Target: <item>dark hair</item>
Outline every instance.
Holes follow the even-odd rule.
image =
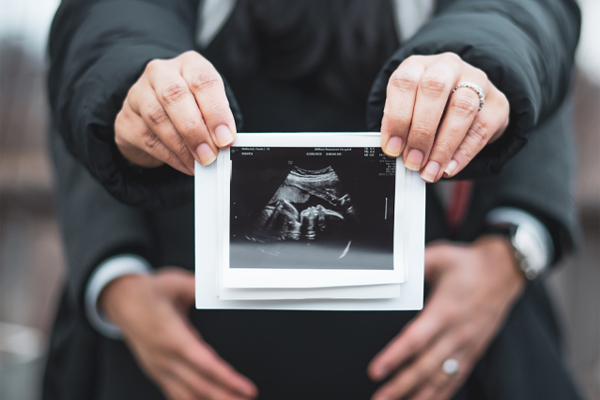
[[[261,68],[276,79],[295,80],[310,85],[344,103],[364,102],[373,81],[384,63],[398,46],[398,42],[393,20],[391,0],[239,0],[235,9],[225,28],[228,38],[226,52],[228,74],[240,78]]]

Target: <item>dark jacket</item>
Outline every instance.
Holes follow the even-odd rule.
[[[135,81],[149,59],[173,57],[193,47],[195,8],[193,1],[66,1],[58,12],[51,39],[52,66],[49,78],[54,123],[50,138],[56,175],[59,214],[69,267],[66,286],[53,331],[44,386],[44,400],[88,399],[109,400],[162,398],[158,390],[142,372],[124,343],[100,337],[88,324],[82,308],[84,287],[93,268],[106,256],[132,251],[147,258],[155,266],[176,265],[193,271],[193,212],[191,180],[167,168],[139,172],[126,166],[112,142],[112,123],[129,86]],[[539,114],[526,133],[514,128],[507,138],[531,135],[531,142],[509,163],[510,154],[497,153],[494,163],[508,165],[497,177],[478,181],[465,222],[455,233],[448,230],[440,201],[429,191],[427,202],[426,241],[441,239],[469,241],[480,235],[485,213],[500,205],[516,205],[535,214],[551,227],[560,249],[570,249],[576,236],[570,186],[573,173],[572,140],[564,111],[552,113],[565,93],[552,92],[554,103],[538,98],[535,93],[547,90],[538,78],[538,68],[547,72],[546,59],[560,60],[564,68],[552,69],[551,79],[566,83],[579,21],[577,10],[567,1],[526,1],[520,2],[481,1],[481,12],[502,27],[504,22],[528,38],[523,44],[537,61],[522,64],[520,52],[512,62],[532,80],[519,92],[552,115]],[[411,312],[313,312],[193,310],[189,318],[218,353],[258,384],[263,399],[365,399],[377,387],[367,379],[365,371],[368,361],[416,315]],[[569,399],[578,397],[560,356],[558,329],[542,283],[530,285],[456,399]],[[243,77],[227,76],[245,120],[245,131],[358,131],[367,129],[364,106],[349,107],[307,90],[303,83],[280,80],[261,69]],[[227,25],[204,54],[221,70],[227,59],[222,50],[230,44]],[[530,16],[520,26],[514,14],[490,11],[506,4],[525,10],[541,6],[550,11],[541,22]],[[470,168],[476,176],[494,172],[490,163],[475,161]],[[171,205],[171,209],[146,211],[119,203],[105,189],[127,203],[149,207]],[[459,4],[474,2],[455,1],[456,5],[438,12],[443,23],[446,10],[460,13]],[[564,31],[572,40],[570,45],[561,45],[562,38],[551,27]],[[451,39],[454,22],[436,43]],[[381,112],[371,102],[370,115]],[[515,35],[500,29],[492,34]],[[521,173],[535,168],[540,174]],[[430,24],[421,31],[429,32]]]

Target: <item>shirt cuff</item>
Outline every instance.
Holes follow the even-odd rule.
[[[546,268],[554,259],[554,252],[555,252],[553,240],[548,230],[542,222],[532,215],[520,209],[509,207],[502,207],[494,209],[487,214],[486,219],[486,223],[489,225],[507,224],[520,225],[527,225],[531,231],[537,238],[538,242],[543,246],[543,249],[547,256],[547,263]]]
[[[122,254],[107,259],[98,265],[89,280],[86,289],[84,302],[86,315],[93,328],[106,337],[113,339],[120,339],[121,336],[119,328],[113,324],[100,312],[98,302],[99,297],[104,288],[112,281],[122,276],[132,274],[148,274],[153,270],[148,261],[141,257],[133,254]]]

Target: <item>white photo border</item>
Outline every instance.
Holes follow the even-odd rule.
[[[219,154],[218,167],[222,166],[221,183],[223,187],[223,215],[221,239],[222,247],[221,264],[223,269],[221,285],[225,288],[314,288],[373,285],[378,284],[396,284],[404,282],[403,237],[402,223],[406,209],[404,206],[405,170],[403,163],[396,161],[393,257],[393,270],[308,269],[238,268],[230,268],[229,259],[230,239],[229,235],[230,207],[230,184],[232,164],[230,158],[230,149],[224,149]],[[307,148],[351,148],[380,147],[380,138],[379,134],[365,135],[353,135],[334,133],[274,134],[248,134],[240,135],[233,147],[248,148],[258,147]]]

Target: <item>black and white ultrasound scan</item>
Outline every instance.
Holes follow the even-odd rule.
[[[393,270],[394,215],[396,159],[388,158],[378,147],[333,148],[248,147],[231,149],[230,214],[230,268]]]

